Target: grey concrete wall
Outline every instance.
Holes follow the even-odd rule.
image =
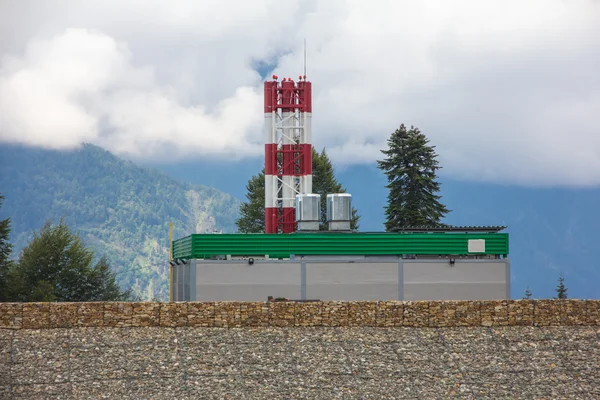
[[[398,274],[399,266],[397,261],[391,262],[370,263],[362,262],[335,262],[306,262],[306,296],[310,299],[355,301],[364,300],[398,300]]]
[[[198,261],[195,265],[196,280],[195,291],[195,300],[200,301],[266,301],[268,296],[301,299],[301,262],[269,261],[257,261],[252,266],[244,261],[222,261],[206,262]]]
[[[223,261],[197,260],[193,262],[190,277],[195,284],[190,285],[190,298],[174,297],[177,300],[214,301],[265,301],[268,296],[296,299],[310,299],[352,301],[369,300],[490,300],[510,298],[510,266],[508,260],[493,259],[487,260],[458,260],[452,265],[446,260],[401,260],[389,258],[332,260],[332,258],[314,259],[298,259],[292,260],[256,260],[253,265],[241,260]]]
[[[191,292],[194,285],[192,282],[195,282],[195,278],[192,270],[194,265],[188,262],[188,264],[175,265],[173,269],[173,297],[174,301],[188,301],[194,298]]]
[[[458,260],[452,265],[446,260],[435,261],[409,260],[403,260],[404,296],[403,300],[458,300],[505,299],[510,298],[510,277],[508,260]]]

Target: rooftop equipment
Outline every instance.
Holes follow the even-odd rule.
[[[318,231],[321,217],[321,196],[318,194],[298,194],[296,197],[296,213],[297,231]]]
[[[346,193],[339,193],[337,194],[328,194],[326,202],[327,208],[327,217],[328,229],[331,231],[351,231],[352,209],[351,200],[352,198],[350,194]]]

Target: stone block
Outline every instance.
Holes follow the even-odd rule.
[[[524,300],[508,300],[507,302],[508,310],[509,326],[532,326],[534,318],[534,301],[532,300],[522,299]]]
[[[592,326],[600,326],[600,300],[586,300],[586,315],[587,325]]]
[[[75,326],[80,327],[102,327],[104,318],[104,303],[100,302],[88,302],[84,303],[77,303],[77,316]]]
[[[367,301],[352,301],[348,303],[348,326],[367,327],[371,327],[375,326],[376,317],[377,311],[377,302]]]
[[[447,310],[448,306],[441,301],[430,301],[429,304],[428,326],[432,327],[436,327],[441,324],[443,326],[454,326],[454,315],[453,310]],[[447,320],[446,315],[446,311],[450,311],[452,315],[452,321]]]
[[[248,327],[267,327],[269,324],[269,303],[265,302],[247,302],[241,304],[240,312],[241,314],[241,326]]]
[[[562,306],[561,301],[557,300],[535,300],[534,305],[534,326],[559,326],[561,323],[561,308]]]
[[[456,318],[455,326],[462,327],[466,327],[481,326],[481,303],[478,301],[453,301],[455,308],[455,320]]]
[[[322,302],[300,302],[296,303],[295,310],[295,326],[300,327],[309,327],[322,326]]]
[[[561,313],[561,325],[572,326],[583,326],[588,324],[588,319],[586,307],[586,302],[582,300],[570,299],[566,299],[561,301],[562,302]]]
[[[375,319],[375,326],[380,327],[387,327],[402,326],[403,320],[403,303],[399,301],[378,301],[377,304],[377,309]]]
[[[347,302],[341,301],[324,301],[322,304],[322,326],[331,327],[344,327],[348,326],[348,309]]]
[[[214,326],[217,327],[229,328],[234,327],[241,327],[241,302],[215,302],[215,313]]]
[[[156,302],[132,302],[132,311],[131,326],[136,327],[154,327],[159,326],[160,320],[160,303]]]
[[[425,327],[429,326],[429,302],[425,301],[405,301],[403,309],[403,326],[416,327]]]
[[[188,305],[188,327],[214,327],[215,315],[215,304],[211,302],[189,302]]]
[[[45,329],[49,328],[49,317],[50,303],[23,303],[23,329]]]
[[[188,326],[188,302],[169,302],[167,303],[161,303],[160,308],[160,326],[165,327],[184,327]]]
[[[65,302],[66,303],[49,303],[49,328],[70,328],[76,325],[77,321],[77,303],[73,302],[69,303]]]
[[[0,329],[21,329],[23,322],[23,303],[0,303]]]
[[[106,302],[104,305],[104,323],[103,321],[105,327],[130,327],[132,323],[132,319],[133,309],[132,303],[122,302]]]
[[[269,302],[269,326],[276,327],[293,327],[295,324],[295,302]]]
[[[508,306],[508,302],[505,300],[493,300],[491,301],[481,301],[480,306],[481,326],[491,327],[492,326],[509,326]]]
[[[28,303],[0,303],[0,328],[19,329],[37,329],[83,327],[145,327],[152,326],[175,327],[300,327],[320,326],[335,327],[353,326],[360,327],[389,327],[398,326],[421,327],[504,326],[600,326],[600,301],[571,299],[565,300],[545,299],[540,300],[454,301],[373,301],[277,302],[219,302],[215,303],[187,302],[158,303],[154,302]]]
[[[446,327],[469,326],[480,326],[481,322],[480,315],[480,303],[477,301],[431,301],[429,304],[429,327]]]

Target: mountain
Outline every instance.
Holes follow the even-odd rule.
[[[245,196],[245,185],[250,177],[260,171],[263,161],[259,159],[235,163],[217,160],[164,164],[148,164],[143,167],[119,159],[98,147],[87,145],[81,150],[65,153],[0,145],[0,190],[6,197],[0,218],[11,216],[13,224],[12,240],[17,251],[25,245],[33,230],[39,229],[47,217],[56,220],[65,215],[69,224],[84,234],[87,241],[101,252],[109,255],[123,287],[132,284],[144,298],[159,296],[166,299],[167,287],[168,221],[174,221],[174,237],[180,237],[196,231],[219,229],[234,233],[240,198]],[[600,214],[597,210],[600,199],[600,189],[554,188],[546,189],[459,181],[441,176],[443,200],[452,211],[444,222],[456,225],[505,225],[510,235],[510,255],[513,299],[521,297],[528,285],[537,298],[553,297],[559,274],[564,273],[570,298],[600,298],[600,270],[594,248],[599,239]],[[387,192],[385,178],[375,166],[354,166],[336,170],[336,178],[353,196],[353,204],[361,214],[360,231],[382,231]],[[167,174],[192,183],[186,183],[172,179]],[[213,189],[193,184],[211,185]]]
[[[510,250],[512,290],[512,298],[521,298],[529,285],[534,297],[547,298],[555,296],[555,290],[560,272],[564,273],[570,297],[579,298],[600,298],[600,264],[594,251],[595,243],[600,242],[600,214],[597,210],[600,203],[600,189],[564,188],[532,188],[508,185],[460,181],[441,175],[443,201],[452,211],[444,222],[455,225],[501,225],[509,227],[504,231],[510,233]],[[360,231],[382,231],[387,193],[385,176],[373,165],[356,165],[349,167],[336,169],[336,179],[353,195],[353,203],[361,216]],[[238,163],[200,162],[153,166],[167,172],[173,176],[187,179],[195,183],[210,181],[211,186],[243,198],[247,180],[262,169],[262,160],[256,159]],[[220,170],[219,178],[207,177],[210,170]]]
[[[155,169],[141,167],[118,158],[97,146],[85,145],[78,150],[62,152],[2,144],[0,148],[0,192],[6,197],[0,212],[0,218],[11,217],[12,226],[11,241],[14,246],[14,258],[48,218],[56,222],[64,216],[70,227],[79,233],[87,244],[95,250],[98,256],[105,254],[116,272],[118,283],[124,288],[132,287],[142,299],[168,299],[168,275],[169,221],[174,223],[174,239],[196,232],[219,230],[234,233],[239,207],[239,200],[218,190],[177,180]]]

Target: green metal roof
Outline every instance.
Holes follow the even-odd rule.
[[[506,226],[461,226],[441,225],[439,226],[421,226],[401,227],[394,230],[391,232],[466,232],[476,232],[495,233],[506,229]]]
[[[266,255],[270,258],[288,258],[292,255],[396,255],[400,256],[409,254],[422,255],[509,255],[509,240],[508,233],[392,233],[348,233],[320,232],[317,233],[267,234],[193,234],[173,242],[173,257],[179,259],[207,259],[212,257],[228,255],[262,257]],[[474,239],[485,239],[485,251],[481,253],[468,253],[468,242]]]

